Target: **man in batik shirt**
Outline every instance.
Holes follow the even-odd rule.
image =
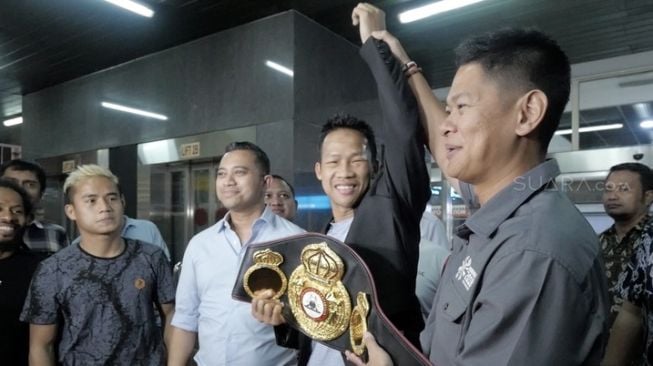
[[[621,295],[616,287],[619,276],[626,268],[629,261],[641,240],[644,228],[653,223],[652,217],[648,213],[653,197],[653,174],[650,168],[640,163],[624,163],[612,167],[605,182],[605,187],[603,195],[603,202],[606,213],[614,219],[614,224],[599,236],[608,284],[611,305],[610,324],[616,318],[622,303]]]
[[[643,228],[643,234],[639,239],[639,244],[625,271],[621,275],[615,289],[622,295],[623,303],[613,325],[604,360],[602,366],[621,365],[653,365],[653,227],[650,223]],[[644,341],[644,347],[642,352],[642,341]]]

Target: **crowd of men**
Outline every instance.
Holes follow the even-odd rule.
[[[383,11],[363,2],[353,10],[352,21],[359,27],[362,46],[360,53],[376,81],[383,116],[379,132],[355,117],[341,113],[326,121],[321,131],[314,172],[329,200],[332,216],[323,233],[348,245],[364,260],[372,275],[381,309],[396,328],[435,365],[653,365],[653,220],[649,211],[653,198],[653,171],[641,163],[623,163],[610,168],[603,194],[604,208],[615,223],[599,236],[554,181],[559,172],[557,163],[545,155],[570,94],[570,65],[557,43],[538,30],[506,29],[466,39],[456,50],[457,70],[444,106],[435,98],[418,65],[407,54],[399,41],[386,30]],[[270,291],[260,291],[250,304],[234,300],[231,294],[246,246],[304,233],[293,221],[299,208],[291,182],[270,172],[270,160],[261,148],[250,142],[233,142],[226,147],[217,171],[216,195],[227,212],[218,222],[195,235],[187,245],[177,286],[173,280],[168,247],[153,223],[124,216],[125,203],[118,178],[106,168],[92,164],[78,166],[64,181],[65,215],[75,223],[80,235],[69,245],[64,230],[35,213],[46,187],[46,175],[38,165],[17,159],[0,167],[0,363],[10,365],[187,365],[192,357],[198,365],[343,365],[348,361],[358,365],[393,365],[393,359],[371,333],[365,334],[366,360],[315,341],[289,325],[283,315],[284,304]],[[431,194],[424,159],[425,142],[449,181],[475,210],[448,241],[426,209]],[[377,154],[377,135],[385,142],[384,154]]]

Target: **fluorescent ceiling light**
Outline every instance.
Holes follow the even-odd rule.
[[[16,125],[21,124],[23,123],[23,119],[22,116],[21,116],[13,118],[9,119],[8,119],[3,122],[4,126],[8,127]]]
[[[102,102],[101,105],[106,108],[112,109],[125,112],[143,116],[157,119],[162,120],[167,120],[168,118],[167,116],[155,113],[134,108],[121,105],[108,102]]]
[[[130,0],[104,0],[110,3],[128,10],[145,17],[149,18],[153,16],[154,11],[147,7],[137,2]]]
[[[408,23],[441,13],[466,6],[482,1],[484,0],[442,0],[437,2],[426,5],[403,12],[399,14],[399,19],[401,23]]]
[[[587,132],[603,131],[604,130],[619,129],[623,127],[623,124],[619,123],[615,123],[617,124],[612,124],[592,126],[584,127],[580,127],[579,130],[580,133]],[[572,129],[566,129],[562,130],[557,130],[554,135],[567,135],[572,133]]]
[[[280,72],[290,76],[293,77],[294,73],[293,70],[279,64],[272,61],[267,60],[265,64],[269,67]]]
[[[640,123],[640,127],[648,129],[649,128],[653,128],[653,120],[645,120],[641,122]]]

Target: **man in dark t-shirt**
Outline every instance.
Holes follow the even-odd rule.
[[[173,308],[174,290],[171,272],[164,254],[159,248],[120,237],[124,204],[116,177],[108,170],[96,165],[82,165],[69,175],[63,187],[68,203],[65,207],[66,215],[77,223],[81,239],[79,244],[69,246],[42,262],[35,274],[20,318],[30,323],[30,357],[38,364],[54,364],[54,344],[59,327],[62,335],[58,345],[60,363],[66,365],[162,365],[166,361],[162,334],[156,325],[154,305],[158,307],[165,320],[166,333]]]
[[[22,239],[27,220],[31,213],[31,205],[28,195],[22,188],[10,181],[0,180],[0,364],[4,365],[21,366],[28,364],[29,324],[20,322],[19,315],[29,286],[30,280],[38,262],[39,258],[26,250]]]

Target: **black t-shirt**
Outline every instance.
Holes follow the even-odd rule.
[[[158,366],[164,364],[164,351],[162,335],[156,323],[153,303],[168,304],[173,302],[175,293],[171,270],[163,252],[156,246],[126,239],[124,252],[113,258],[97,258],[84,251],[77,245],[68,246],[42,262],[37,269],[27,297],[21,318],[33,324],[60,324],[61,339],[58,345],[59,361],[65,365],[127,365]]]
[[[32,276],[35,270],[40,258],[28,252],[18,251],[8,258],[0,259],[0,363],[4,365],[20,366],[28,364],[29,336],[29,323],[20,322],[19,318]]]

